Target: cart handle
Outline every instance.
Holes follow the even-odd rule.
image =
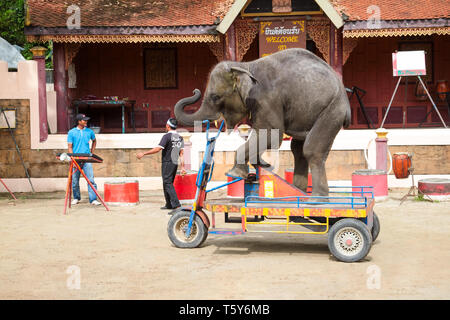
[[[209,134],[210,122],[209,120],[203,120],[202,123],[206,123],[206,137],[207,141],[213,141],[217,139],[221,132],[225,122],[225,120],[222,120],[219,130],[217,134],[217,135],[212,138],[209,138]]]

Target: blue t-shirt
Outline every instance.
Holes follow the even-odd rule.
[[[96,140],[94,131],[86,127],[82,130],[77,127],[75,127],[69,131],[67,141],[68,143],[72,143],[73,147],[73,153],[90,153],[90,146],[89,144],[90,140]]]

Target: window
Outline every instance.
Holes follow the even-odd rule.
[[[177,88],[177,53],[176,48],[146,48],[144,51],[144,83],[145,89]]]

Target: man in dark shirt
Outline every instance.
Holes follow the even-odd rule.
[[[186,172],[184,166],[183,152],[184,144],[183,138],[176,132],[177,124],[177,120],[171,117],[166,124],[167,133],[162,138],[158,146],[146,152],[136,154],[137,158],[140,159],[146,155],[155,154],[162,150],[162,175],[164,194],[166,202],[165,206],[160,209],[175,209],[181,206],[174,188],[173,183],[177,172],[178,164],[178,160],[179,156],[181,160],[181,173],[183,176]]]

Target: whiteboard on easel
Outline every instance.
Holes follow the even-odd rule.
[[[393,76],[413,76],[426,75],[425,52],[426,51],[421,50],[417,51],[400,51],[392,53],[393,65]]]

